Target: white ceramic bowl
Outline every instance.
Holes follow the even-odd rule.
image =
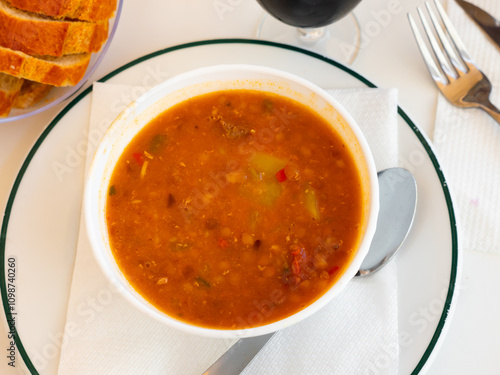
[[[369,248],[376,226],[378,211],[378,186],[376,170],[369,147],[361,131],[349,113],[327,93],[315,85],[297,76],[267,67],[244,65],[220,65],[199,69],[179,75],[160,84],[129,105],[117,118],[104,136],[95,154],[86,183],[84,200],[85,218],[90,242],[98,262],[105,273],[129,301],[147,314],[170,326],[195,334],[214,337],[242,337],[257,336],[278,330],[298,322],[314,313],[333,299],[355,275]],[[139,131],[159,114],[170,107],[191,97],[215,91],[233,89],[250,89],[271,92],[294,99],[310,107],[326,119],[344,139],[354,155],[364,182],[363,197],[365,201],[363,231],[356,254],[342,276],[329,290],[313,303],[293,315],[276,322],[253,328],[238,330],[212,329],[192,325],[175,319],[156,309],[132,288],[116,264],[110,248],[105,214],[107,193],[110,179],[115,166],[124,149]]]

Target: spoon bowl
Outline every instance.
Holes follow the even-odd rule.
[[[375,234],[371,243],[369,251],[362,263],[359,271],[355,276],[366,276],[374,273],[383,268],[394,256],[401,247],[407,236],[412,226],[416,210],[417,200],[417,187],[416,182],[412,174],[407,170],[403,168],[391,168],[378,172],[380,209],[378,215],[377,228]]]

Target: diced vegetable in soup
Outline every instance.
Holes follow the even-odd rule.
[[[338,279],[351,260],[360,237],[363,201],[360,176],[352,156],[343,142],[326,121],[303,105],[281,96],[250,90],[236,90],[212,93],[190,99],[167,110],[144,128],[127,147],[116,166],[109,186],[106,213],[112,251],[120,268],[132,286],[158,309],[175,318],[199,326],[222,329],[238,329],[263,325],[287,317],[315,301]]]

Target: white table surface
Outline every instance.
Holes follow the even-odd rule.
[[[93,76],[94,81],[125,63],[153,51],[182,43],[213,38],[254,38],[258,24],[265,13],[254,0],[150,0],[146,1],[126,0],[117,32],[106,58]],[[498,289],[500,282],[500,257],[482,252],[464,251],[462,277],[460,281],[458,304],[448,333],[429,370],[429,374],[500,374],[500,322],[498,315],[500,300]],[[431,140],[433,132],[437,92],[424,66],[410,31],[406,15],[408,11],[414,12],[417,5],[423,5],[422,0],[391,0],[402,9],[375,33],[361,51],[352,67],[380,87],[398,87],[400,105]],[[52,118],[63,107],[57,107],[35,117],[13,123],[0,123],[0,208],[3,212],[14,180],[29,150]],[[364,0],[355,11],[362,25],[374,20],[374,13],[387,8],[391,2],[386,0]],[[20,371],[7,366],[6,352],[8,347],[6,320],[2,309],[0,331],[0,374],[15,374]]]

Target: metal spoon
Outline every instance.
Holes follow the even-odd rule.
[[[362,264],[356,276],[364,276],[372,274],[379,270],[389,262],[400,248],[407,236],[412,225],[416,209],[417,197],[417,188],[415,179],[410,172],[402,168],[389,168],[378,173],[380,206],[376,231],[370,247],[369,252]],[[275,333],[270,333],[260,336],[240,339],[202,375],[235,375],[241,372]]]
[[[400,248],[407,236],[412,225],[416,209],[417,199],[417,189],[416,182],[412,174],[404,168],[391,168],[378,172],[380,208],[379,211],[376,231],[372,240],[369,251],[362,263],[359,271],[355,276],[364,276],[372,274],[384,267],[394,256]]]

